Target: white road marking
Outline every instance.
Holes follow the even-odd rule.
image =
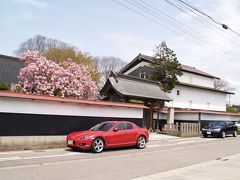
[[[0,158],[0,161],[6,161],[19,159],[21,157],[9,157],[5,158]]]
[[[4,161],[8,161],[21,160],[37,159],[49,158],[56,157],[62,157],[67,156],[80,155],[80,153],[73,152],[69,152],[65,154],[55,155],[40,156],[26,157],[12,157],[4,158],[0,158],[0,162]]]
[[[190,140],[192,141],[186,141],[178,142],[171,144],[159,144],[147,145],[148,148],[158,147],[171,146],[183,144],[187,144],[194,143],[203,142],[212,141],[216,139],[205,139],[203,140],[196,141]]]

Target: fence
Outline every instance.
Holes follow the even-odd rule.
[[[99,123],[105,121],[111,121],[115,120],[120,121],[130,121],[135,123],[140,126],[142,126],[143,110],[145,106],[137,104],[111,102],[95,101],[66,98],[46,96],[31,95],[9,92],[0,92],[0,151],[11,150],[33,149],[42,148],[64,147],[66,135],[72,132],[86,130]]]
[[[163,132],[164,132],[169,135],[177,136],[182,137],[191,137],[200,136],[200,124],[198,123],[178,123],[174,124],[166,124],[164,125]]]

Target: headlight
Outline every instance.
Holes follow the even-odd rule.
[[[218,131],[218,132],[222,130],[219,128],[215,129],[214,130],[214,131]]]
[[[92,137],[93,136],[87,135],[85,135],[80,138],[82,140],[86,140]]]
[[[206,131],[208,129],[202,128],[202,131]]]

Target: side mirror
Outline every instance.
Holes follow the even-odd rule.
[[[116,132],[120,130],[119,128],[114,128],[113,131]]]

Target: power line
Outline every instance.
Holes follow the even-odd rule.
[[[140,1],[144,4],[151,8],[155,10],[156,13],[157,11],[157,15],[163,17],[164,19],[168,19],[169,22],[173,22],[174,20],[174,27],[175,25],[182,29],[187,33],[189,33],[191,34],[193,38],[197,38],[204,43],[208,43],[209,39],[206,38],[206,36],[204,36],[200,33],[196,33],[195,30],[185,25],[168,15],[164,12],[147,3],[142,0],[138,0]],[[226,53],[230,55],[233,53],[227,50],[225,50],[223,46],[217,42],[213,39],[211,40],[210,40],[212,45],[214,45],[219,44],[223,49],[220,50],[227,52]],[[145,8],[147,7],[141,6]],[[151,10],[151,12],[155,12],[153,11]],[[139,3],[136,4],[140,5]],[[158,13],[159,11],[160,13],[160,14]]]
[[[194,7],[191,5],[182,0],[177,0],[180,2],[184,4],[193,9],[199,13],[205,16],[215,23],[222,26],[222,28],[226,29],[226,30],[228,29],[239,36],[240,36],[240,33],[239,33],[236,31],[232,29],[225,24],[221,23],[217,21],[209,15],[198,9],[199,8]]]
[[[207,18],[203,18],[206,16],[203,16],[189,7],[189,6],[186,5],[181,3],[180,1],[176,0],[174,1],[178,2],[181,5],[186,9],[190,11],[206,22],[213,27],[218,30],[220,30],[217,32],[221,31],[222,35],[224,35],[226,37],[230,38],[230,40],[235,42],[236,43],[240,44],[240,37],[236,34],[232,33],[232,35],[226,32],[228,31],[224,30],[222,27],[216,26],[219,25],[215,23],[212,21],[208,19],[210,18],[205,19]],[[193,5],[193,4],[190,3],[186,0],[184,1],[186,2],[192,6],[196,8],[198,8]],[[235,38],[232,37],[234,36]]]
[[[131,11],[138,15],[139,15],[153,22],[163,26],[165,28],[172,32],[177,34],[180,35],[182,35],[180,33],[174,30],[173,30],[162,24],[157,21],[153,20],[154,19],[147,17],[149,16],[146,16],[141,13],[140,13],[137,11],[131,8],[130,8],[122,3],[119,2],[115,0],[112,0],[112,1],[125,8],[126,8]]]
[[[175,29],[173,30],[173,29],[169,28],[161,23],[159,23],[159,21],[153,20],[152,18],[149,18],[149,16],[147,16],[141,13],[142,13],[132,8],[131,8],[125,4],[121,3],[119,1],[116,1],[116,0],[111,0],[119,5],[123,6],[124,7],[134,12],[135,14],[141,15],[142,17],[147,18],[147,19],[152,21],[164,27],[164,28],[166,28],[172,32],[175,33],[179,35],[180,33],[178,31],[181,31],[182,32],[182,30],[181,29],[179,30],[179,27],[175,27],[178,30],[177,32]],[[146,7],[140,6],[136,4],[136,1],[135,4],[132,2],[131,1],[125,0],[127,2],[132,5],[136,8],[137,7],[138,9],[140,9],[146,13],[149,14],[155,18],[162,20],[164,22],[167,24],[172,26],[175,26],[164,19],[165,19],[157,16],[156,13],[153,13],[151,11],[149,12],[149,10],[148,11]],[[205,42],[204,43],[199,44],[199,41],[195,42],[194,40],[193,42],[195,42],[198,45],[202,46],[203,47],[209,50],[209,51],[214,52],[217,54],[221,56],[224,56],[225,58],[227,58],[227,59],[232,59],[229,56],[226,56],[226,53],[218,52],[218,51],[217,52],[215,47],[211,47],[211,46],[210,47],[208,43],[207,44]],[[193,38],[192,36],[190,36],[191,37]],[[189,34],[187,34],[189,36]],[[187,36],[186,38],[188,38]]]
[[[141,5],[140,5],[134,1],[124,0],[127,2],[137,8],[140,9],[146,13],[147,13],[156,18],[159,19],[165,23],[169,25],[174,27],[174,30],[176,30],[176,29],[181,32],[185,32],[187,36],[186,38],[188,38],[189,35],[192,38],[198,40],[195,42],[194,40],[194,44],[195,43],[201,46],[210,50],[210,51],[214,51],[215,53],[225,57],[228,59],[231,59],[227,52],[218,52],[216,49],[216,47],[211,47],[207,41],[200,38],[192,35],[192,32],[188,31],[184,30],[186,29],[179,28],[179,26],[172,22],[170,22],[163,17],[159,17],[159,14],[157,14],[151,10]],[[201,44],[201,45],[199,44],[200,42]]]
[[[239,41],[231,36],[231,35],[226,33],[223,29],[218,26],[215,26],[215,24],[213,22],[209,21],[200,15],[198,13],[187,6],[181,3],[177,0],[174,0],[179,3],[182,7],[180,7],[172,2],[168,1],[170,0],[165,0],[165,2],[182,12],[186,14],[193,19],[201,24],[205,27],[213,31],[219,35],[220,32],[222,36],[228,40],[233,42],[233,40],[235,44],[236,43],[240,44],[240,41]],[[193,16],[191,13],[192,13],[196,15],[198,17]],[[199,17],[200,19],[196,18]],[[190,14],[189,11],[191,12]]]

